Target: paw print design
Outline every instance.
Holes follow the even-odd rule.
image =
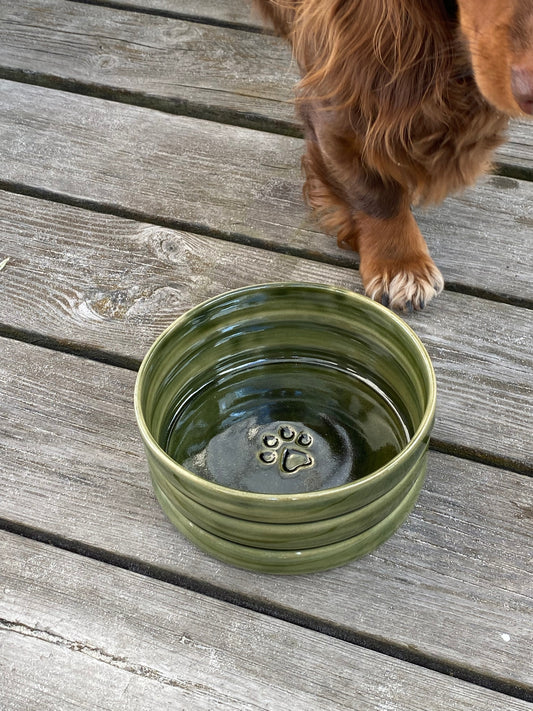
[[[281,476],[285,478],[295,477],[303,469],[308,469],[314,465],[314,460],[309,451],[313,443],[313,438],[306,430],[298,431],[289,424],[283,424],[278,427],[276,432],[267,432],[263,434],[261,442],[262,448],[258,455],[261,462],[266,465],[277,465]]]

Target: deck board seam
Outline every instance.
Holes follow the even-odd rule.
[[[183,116],[225,125],[294,138],[304,139],[304,129],[295,121],[276,119],[254,112],[212,107],[202,103],[180,98],[168,98],[145,94],[134,90],[108,86],[101,84],[84,82],[46,73],[0,66],[0,79],[64,92],[86,97],[100,99],[130,106],[144,108],[176,116]],[[530,182],[533,181],[533,169],[516,163],[510,163],[500,159],[493,162],[491,174]],[[67,0],[74,3],[82,0]]]
[[[145,95],[136,91],[97,84],[86,83],[46,73],[0,66],[0,79],[64,92],[87,97],[101,99],[121,104],[149,109],[172,115],[188,117],[272,134],[298,138],[303,138],[303,131],[299,126],[289,121],[273,119],[261,114],[222,108],[211,108],[203,104],[180,98],[168,98]],[[533,170],[524,169],[526,174],[530,174],[533,181]],[[513,166],[508,166],[511,171]]]
[[[32,186],[17,182],[0,178],[0,190],[14,194],[18,194],[54,203],[80,208],[89,211],[144,223],[150,225],[184,232],[263,250],[269,252],[290,256],[332,266],[355,270],[353,261],[348,262],[343,256],[340,249],[338,258],[329,255],[318,255],[312,250],[291,247],[288,243],[283,245],[271,244],[267,245],[261,240],[242,233],[219,230],[174,218],[163,218],[145,211],[128,208],[111,203],[105,203],[86,198],[78,198],[44,188]],[[522,298],[450,281],[445,283],[445,290],[529,310],[533,309],[533,299]]]
[[[110,366],[117,367],[134,372],[138,371],[141,363],[140,359],[125,356],[98,348],[88,348],[85,344],[72,341],[64,341],[32,331],[16,328],[4,323],[0,322],[0,337],[46,349],[55,352],[62,353]],[[431,437],[429,444],[429,450],[468,461],[503,470],[528,477],[533,477],[531,469],[527,462],[493,454],[473,447],[464,446]]]
[[[155,565],[58,535],[37,528],[0,518],[1,530],[125,570],[211,598],[297,626],[380,654],[488,689],[520,700],[533,701],[533,686],[517,683],[510,680],[470,669],[458,664],[370,634],[360,633],[348,628],[272,603],[266,603],[243,593],[238,593],[193,577],[160,568]]]
[[[93,2],[90,0],[66,0],[75,4],[84,4],[138,14],[156,16],[185,21],[206,25],[230,29],[257,34],[261,34],[274,35],[274,32],[260,24],[239,22],[230,21],[221,19],[211,18],[205,15],[195,15],[190,13],[168,10],[161,8],[156,8],[142,7],[124,2],[110,0],[106,0],[101,2]]]

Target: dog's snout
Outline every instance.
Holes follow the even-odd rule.
[[[521,110],[526,114],[533,115],[533,59],[527,64],[519,64],[511,66],[511,86],[514,97]]]

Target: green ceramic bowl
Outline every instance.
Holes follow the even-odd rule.
[[[420,477],[396,510],[371,527],[356,535],[331,544],[306,549],[284,550],[276,550],[240,545],[215,535],[198,526],[180,513],[155,483],[155,492],[162,508],[172,523],[190,540],[207,553],[229,564],[248,569],[273,574],[301,574],[321,571],[340,566],[361,557],[374,550],[388,539],[402,524],[414,506],[423,482],[423,477]]]
[[[219,537],[245,546],[277,550],[300,550],[328,545],[354,536],[373,526],[400,507],[413,488],[419,489],[424,477],[424,469],[415,465],[409,475],[405,477],[394,487],[382,496],[360,508],[342,515],[316,521],[300,523],[265,523],[229,516],[205,507],[175,488],[164,477],[154,481],[154,489],[164,495],[163,509],[171,508],[194,524]]]
[[[168,516],[191,538],[220,558],[220,550],[205,542],[214,539],[243,548],[286,552],[323,549],[350,539],[352,557],[358,556],[357,537],[386,521],[390,536],[392,522],[402,521],[408,504],[424,477],[427,446],[434,418],[436,387],[431,361],[419,339],[399,317],[375,302],[348,291],[322,285],[298,283],[278,283],[245,288],[219,296],[192,309],[173,324],[155,342],[141,364],[135,390],[135,410],[156,492]],[[248,568],[249,556],[243,554],[241,564]],[[317,558],[306,557],[318,567]]]

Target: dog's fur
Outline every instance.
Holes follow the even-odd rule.
[[[317,0],[255,0],[256,6],[290,44],[303,76],[297,90],[297,109],[305,128],[306,152],[302,162],[306,176],[304,192],[326,231],[336,234],[339,244],[359,251],[360,269],[367,294],[395,308],[421,308],[443,288],[443,278],[430,256],[411,211],[411,204],[438,202],[448,194],[471,184],[489,165],[492,152],[503,140],[509,117],[533,114],[533,0]]]

